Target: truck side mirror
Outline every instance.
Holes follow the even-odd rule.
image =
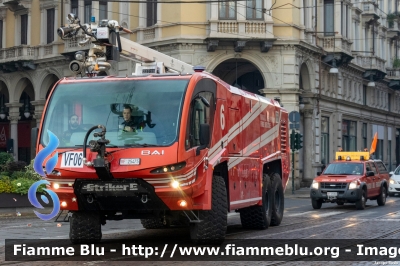
[[[367,176],[373,176],[376,174],[372,171],[368,171],[370,172],[367,172]]]
[[[210,141],[210,126],[207,124],[200,124],[200,130],[199,135],[200,145],[197,149],[196,152],[196,156],[200,154],[200,150],[204,149],[209,145]]]
[[[392,171],[390,172],[389,173],[389,177],[390,177],[395,173]]]
[[[320,176],[322,172],[317,172],[317,176]]]

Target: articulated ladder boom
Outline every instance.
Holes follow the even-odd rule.
[[[121,44],[122,50],[120,53],[121,57],[134,60],[134,61],[138,61],[142,64],[136,66],[136,74],[152,73],[159,74],[170,72],[181,73],[181,74],[194,73],[193,66],[177,59],[135,42],[125,38],[121,37]],[[149,69],[155,69],[156,66],[158,70],[152,71]]]

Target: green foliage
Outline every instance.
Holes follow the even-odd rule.
[[[26,173],[25,177],[37,181],[41,180],[43,178],[34,170],[33,166],[34,160],[31,160],[30,164],[25,167],[25,173]]]
[[[6,170],[10,172],[13,172],[25,170],[26,162],[22,161],[17,161],[15,162],[8,162],[6,165]]]
[[[12,173],[10,177],[10,181],[11,179],[12,181],[20,178],[26,178],[25,176],[25,172],[21,171],[16,171]]]
[[[394,18],[395,20],[398,16],[398,14],[396,13],[392,13],[388,14],[386,18],[388,23],[389,28],[393,28],[394,24]]]
[[[0,193],[13,193],[13,187],[11,182],[8,176],[0,176]]]
[[[31,180],[33,179],[23,178],[24,177],[13,180],[12,179],[12,183],[13,193],[18,193],[22,195],[24,195],[28,193],[28,191],[32,184],[36,182],[37,181]],[[44,187],[45,186],[41,186],[38,188],[38,192],[42,192]]]
[[[394,58],[393,61],[393,68],[400,68],[400,59],[396,58]]]
[[[3,171],[8,162],[10,162],[14,161],[14,159],[12,155],[12,154],[5,152],[0,152],[0,167]]]

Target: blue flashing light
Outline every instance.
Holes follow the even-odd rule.
[[[94,22],[96,21],[94,16],[91,17],[91,22],[95,23]]]
[[[205,69],[205,67],[203,66],[194,66],[193,69],[195,72],[203,72]]]

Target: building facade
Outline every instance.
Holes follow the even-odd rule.
[[[375,157],[383,160],[387,167],[392,170],[400,163],[400,59],[398,53],[399,21],[397,0],[375,0],[371,1],[345,0],[300,0],[288,1],[256,0],[170,4],[143,1],[138,3],[74,0],[0,0],[0,149],[6,150],[8,145],[17,159],[28,161],[34,157],[30,148],[30,128],[39,125],[45,102],[53,85],[62,77],[71,76],[68,66],[75,51],[88,49],[87,45],[80,48],[78,44],[82,36],[64,42],[57,36],[57,27],[65,24],[67,13],[75,13],[84,23],[89,23],[92,16],[99,20],[107,18],[119,21],[122,26],[131,29],[135,34],[123,36],[193,65],[204,65],[206,69],[230,84],[267,97],[278,99],[288,111],[298,111],[302,115],[298,130],[303,134],[304,146],[295,156],[295,188],[309,185],[317,172],[334,159],[334,153],[339,149],[355,151],[369,148],[374,134],[378,132],[378,143]],[[114,64],[108,74],[130,75],[135,65],[130,60]]]

